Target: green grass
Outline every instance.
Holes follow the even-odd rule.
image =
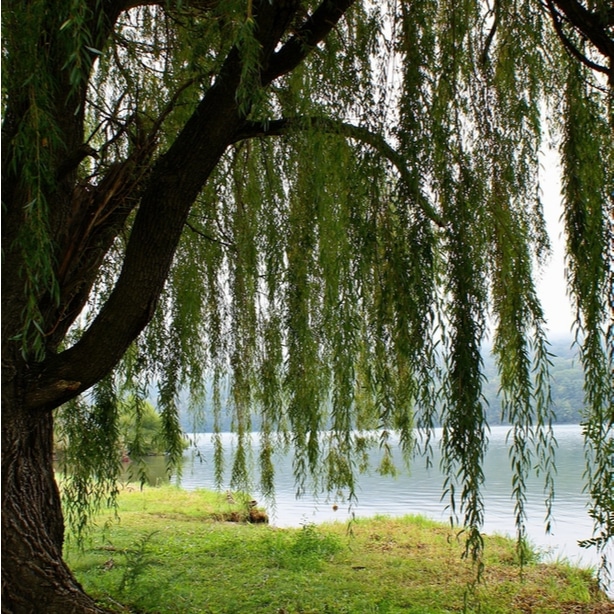
[[[188,492],[170,486],[120,494],[119,522],[103,515],[82,551],[68,544],[66,558],[86,590],[106,606],[122,612],[149,614],[261,614],[386,614],[405,613],[436,614],[462,611],[467,589],[475,575],[470,563],[461,560],[463,544],[451,529],[421,517],[360,519],[350,524],[307,525],[297,529],[281,529],[263,525],[221,521],[248,510],[247,498],[231,506],[224,495],[203,491]],[[605,613],[611,606],[597,589],[590,573],[561,563],[545,565],[536,560],[525,568],[521,579],[512,541],[499,537],[487,538],[485,579],[469,597],[470,610],[485,613]]]

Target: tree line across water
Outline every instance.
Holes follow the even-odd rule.
[[[583,416],[584,400],[584,376],[576,351],[573,347],[571,339],[560,339],[552,342],[551,351],[551,386],[553,406],[556,422],[563,424],[578,424],[586,420]],[[493,425],[501,424],[500,409],[500,403],[498,396],[500,381],[492,355],[488,354],[484,357],[486,381],[484,383],[484,395],[488,402],[488,424]]]
[[[567,339],[560,339],[552,342],[551,351],[551,384],[555,421],[561,424],[578,424],[583,421],[584,393],[583,388],[584,376],[571,341]],[[157,455],[165,453],[165,443],[162,435],[163,427],[162,420],[155,408],[155,402],[146,401],[141,402],[138,422],[135,417],[136,413],[134,406],[136,400],[132,396],[120,403],[119,440],[122,453],[127,459],[133,455]],[[482,391],[487,404],[487,421],[490,426],[505,424],[501,419],[499,394],[500,380],[492,353],[484,352],[485,378]],[[195,420],[193,413],[189,411],[187,397],[181,398],[181,426],[185,433],[213,431],[213,411],[209,402],[202,408],[200,420]],[[223,411],[220,420],[220,429],[223,433],[232,431],[232,411]],[[62,434],[56,429],[55,452],[61,452],[65,447]],[[259,430],[258,416],[253,417],[253,430]],[[223,409],[228,407],[227,397],[223,403]]]
[[[552,341],[550,350],[551,354],[551,390],[555,422],[561,424],[579,424],[583,422],[584,394],[584,378],[583,371],[571,338],[560,338]],[[483,353],[485,379],[483,383],[483,393],[486,403],[487,421],[490,426],[506,424],[501,418],[501,403],[499,395],[500,381],[494,357],[489,350]],[[183,395],[180,401],[181,426],[185,432],[213,432],[214,426],[212,404],[208,398],[199,417],[195,417],[188,409],[187,396]],[[227,395],[224,394],[222,402],[222,413],[220,417],[220,432],[232,432],[232,411],[223,411],[228,408]],[[258,431],[258,415],[253,415],[252,420],[252,429]]]

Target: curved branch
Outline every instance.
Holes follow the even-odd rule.
[[[218,244],[231,249],[236,250],[236,246],[234,244],[227,241],[224,241],[202,231],[196,227],[193,223],[187,220],[185,226],[195,234],[201,237],[206,240],[210,243]]]
[[[315,130],[325,133],[334,134],[355,140],[367,144],[387,159],[395,166],[404,182],[410,189],[418,204],[426,216],[440,227],[445,227],[445,220],[415,187],[402,155],[398,152],[386,141],[384,137],[363,127],[323,117],[297,117],[295,118],[286,118],[265,122],[245,122],[235,135],[233,142],[259,137],[280,136],[294,132],[309,130]]]
[[[576,0],[554,0],[554,3],[565,16],[570,24],[590,40],[595,47],[605,56],[614,62],[614,39],[608,32],[608,24],[610,17],[606,14],[604,19],[598,14],[589,10]]]
[[[487,35],[481,55],[481,62],[484,66],[487,63],[488,59],[489,50],[492,43],[498,27],[499,19],[499,14],[498,5],[496,1],[493,11],[494,13],[493,22],[491,28],[488,35]]]
[[[555,31],[565,47],[573,56],[584,64],[589,68],[596,71],[601,72],[607,75],[612,72],[606,67],[596,63],[590,60],[572,43],[563,30],[560,14],[554,5],[553,0],[547,0],[548,9],[551,15]],[[614,64],[614,59],[611,59],[612,63]]]

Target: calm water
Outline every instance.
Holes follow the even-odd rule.
[[[291,457],[280,454],[275,457],[276,475],[274,508],[261,501],[268,510],[272,523],[281,526],[297,526],[304,523],[332,520],[348,521],[353,513],[357,516],[421,514],[447,523],[450,514],[445,510],[447,500],[441,501],[443,477],[439,471],[439,455],[434,445],[433,467],[428,470],[420,456],[412,464],[411,471],[406,471],[399,451],[394,452],[400,474],[396,477],[380,476],[375,471],[359,476],[358,500],[350,507],[343,501],[305,495],[298,500],[295,495],[296,487],[292,472]],[[527,529],[531,541],[553,559],[563,557],[581,565],[596,566],[597,558],[593,551],[579,548],[576,541],[591,537],[592,524],[587,512],[587,498],[583,491],[584,451],[580,427],[573,425],[556,426],[555,433],[558,444],[556,459],[556,498],[554,506],[554,522],[551,534],[545,534],[545,514],[543,482],[534,475],[530,478],[526,508],[528,516]],[[486,505],[485,532],[515,535],[515,525],[511,495],[511,474],[506,443],[507,427],[493,427],[485,466],[486,480],[485,499]],[[186,489],[215,488],[213,465],[213,445],[209,434],[199,434],[195,436],[198,453],[193,449],[186,451],[181,479],[175,477],[171,480]],[[228,487],[234,440],[232,434],[224,434],[227,473],[224,488]],[[254,453],[258,451],[257,437],[254,437]],[[251,492],[258,498],[258,493],[255,487]],[[339,509],[332,510],[335,503]]]

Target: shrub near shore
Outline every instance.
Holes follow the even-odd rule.
[[[122,492],[119,498],[119,522],[102,514],[83,551],[68,543],[66,557],[86,589],[107,607],[122,612],[138,612],[144,614],[236,614],[415,613],[430,614],[462,611],[467,589],[475,574],[470,563],[461,559],[463,544],[456,531],[421,517],[359,519],[349,524],[304,525],[294,529],[281,529],[266,525],[224,521],[229,518],[236,520],[242,510],[246,519],[254,504],[246,497],[234,496],[232,501],[224,494],[164,487]],[[603,614],[614,611],[589,572],[562,563],[542,564],[536,555],[520,576],[512,541],[496,536],[487,538],[484,580],[469,597],[470,611],[479,606],[484,613],[569,613]]]

